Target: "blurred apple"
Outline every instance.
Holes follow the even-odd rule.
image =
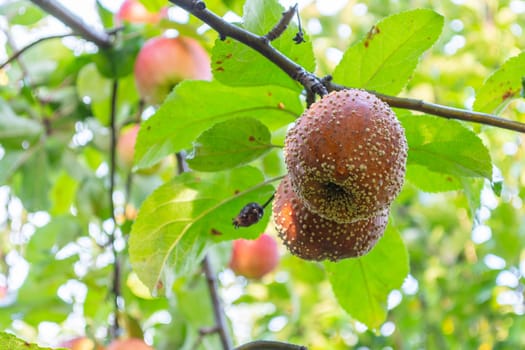
[[[167,17],[167,8],[163,8],[160,12],[152,12],[148,11],[146,7],[138,0],[125,0],[117,12],[115,16],[117,25],[124,22],[135,23],[145,23],[154,24],[158,23],[161,19]]]
[[[141,339],[134,338],[130,338],[128,339],[124,339],[114,340],[107,348],[107,350],[154,350],[153,348],[149,346]]]
[[[136,141],[140,126],[139,124],[132,124],[134,125],[127,126],[122,129],[118,138],[117,145],[117,154],[119,163],[124,167],[130,169],[133,165]]]
[[[237,274],[250,278],[258,279],[275,269],[278,264],[279,260],[278,246],[275,240],[271,235],[263,234],[255,240],[238,239],[233,242],[232,254],[229,265],[232,270]]]
[[[7,293],[7,286],[1,285],[0,286],[0,300],[4,299],[6,297]]]
[[[176,84],[185,79],[195,79],[210,80],[212,76],[211,72],[209,55],[201,45],[194,39],[180,36],[176,38],[156,37],[148,40],[141,49],[136,59],[134,68],[135,78],[138,90],[143,99],[148,103],[153,104],[160,104]]]
[[[105,348],[103,347],[95,344],[93,340],[86,337],[78,337],[66,341],[59,344],[59,347],[74,350],[102,350]]]

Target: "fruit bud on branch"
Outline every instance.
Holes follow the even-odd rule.
[[[293,5],[295,6],[290,7],[287,11],[283,12],[282,16],[280,21],[263,37],[269,41],[273,41],[282,35],[282,33],[286,30],[294,15],[294,14],[298,14],[298,4]],[[302,31],[299,26],[299,31],[296,36],[302,36]],[[298,44],[299,42],[295,42]]]

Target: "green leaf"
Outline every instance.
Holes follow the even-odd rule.
[[[37,141],[43,132],[43,128],[42,125],[35,121],[27,118],[23,118],[16,115],[8,104],[4,99],[0,98],[0,145],[5,148],[22,149],[25,142],[28,142],[27,147]]]
[[[88,176],[81,181],[78,185],[75,201],[79,216],[89,219],[95,217],[105,219],[111,217],[110,202],[107,188],[102,179],[94,176]]]
[[[264,203],[274,191],[272,186],[263,184],[263,176],[259,170],[249,167],[245,167],[218,173],[185,173],[154,191],[144,202],[130,234],[129,250],[132,267],[142,281],[150,290],[154,290],[157,283],[162,277],[166,280],[192,271],[199,262],[205,249],[210,242],[235,239],[241,237],[254,238],[262,232],[269,217],[268,213],[258,224],[239,230],[233,229],[232,220],[244,205],[250,202]]]
[[[49,176],[49,164],[47,154],[43,148],[38,148],[31,157],[23,165],[20,169],[20,174],[22,178],[20,185],[17,192],[25,207],[29,211],[48,210],[50,206],[49,193],[51,182]]]
[[[97,12],[100,18],[102,23],[105,28],[109,28],[113,27],[114,23],[114,13],[109,10],[102,4],[101,0],[96,0],[96,6]]]
[[[155,12],[160,11],[165,5],[166,7],[166,1],[162,0],[139,0],[146,8],[147,10],[151,12]]]
[[[500,113],[508,103],[513,99],[520,96],[522,89],[522,78],[525,74],[525,51],[517,56],[511,58],[504,63],[499,69],[494,72],[476,92],[476,99],[473,106],[473,110],[489,113]]]
[[[155,114],[142,125],[138,135],[135,154],[135,164],[140,168],[150,167],[167,155],[191,147],[192,141],[204,131],[219,122],[233,118],[250,117],[260,121],[272,130],[285,125],[297,118],[302,112],[303,108],[296,93],[289,90],[274,86],[233,88],[216,82],[196,81],[182,81],[173,91]]]
[[[26,258],[29,262],[38,266],[46,265],[50,259],[53,260],[56,250],[75,240],[82,232],[82,228],[77,217],[69,215],[64,215],[62,216],[54,216],[48,224],[42,227],[37,229],[31,238],[26,251]]]
[[[77,59],[72,50],[65,46],[61,38],[56,39],[48,40],[41,42],[37,45],[32,47],[24,53],[24,61],[31,63],[27,65],[28,74],[31,78],[31,85],[48,84],[52,83],[63,84],[64,78],[61,71],[72,62]],[[57,83],[56,79],[57,74],[62,78]]]
[[[112,84],[112,80],[105,77],[99,72],[95,64],[91,63],[83,67],[78,74],[76,84],[77,92],[80,98],[88,101],[91,105],[95,117],[104,125],[108,125],[110,118],[110,111]],[[124,120],[129,117],[131,107],[138,99],[138,94],[135,84],[133,75],[129,75],[119,80],[117,102],[117,118],[119,121]]]
[[[16,315],[26,323],[35,327],[41,322],[47,321],[52,322],[63,322],[72,311],[73,305],[67,303],[58,296],[57,291],[68,279],[72,279],[76,277],[73,270],[73,265],[79,258],[74,256],[60,261],[50,257],[46,259],[42,254],[38,257],[43,259],[37,264],[31,265],[30,273],[22,286],[18,291],[17,299],[15,303],[2,310],[2,312],[7,312]]]
[[[202,171],[214,171],[223,170],[245,164],[263,155],[273,147],[271,143],[271,135],[267,127],[256,119],[250,118],[235,118],[215,125],[200,135],[193,144],[193,152],[189,154],[187,159],[190,167],[195,170]]]
[[[406,115],[399,118],[405,130],[409,148],[407,164],[412,165],[422,165],[435,172],[454,175],[460,177],[484,177],[491,180],[492,172],[492,162],[488,151],[478,136],[459,122],[426,115],[424,116]]]
[[[53,204],[50,211],[52,215],[56,215],[68,213],[74,200],[78,185],[77,181],[64,171],[57,177],[57,178],[54,182],[53,186],[51,190],[51,200]]]
[[[77,91],[80,98],[88,97],[91,103],[106,101],[111,91],[111,84],[110,80],[100,74],[97,69],[96,65],[92,63],[85,66],[79,72],[76,83]]]
[[[336,263],[329,262],[325,263],[326,270],[335,295],[340,305],[354,318],[371,328],[376,329],[385,321],[387,312],[387,297],[392,290],[400,287],[409,272],[408,253],[398,232],[389,224],[384,235],[370,253],[360,258],[343,260]]]
[[[416,67],[422,54],[433,45],[440,35],[444,21],[442,16],[430,9],[416,9],[389,16],[373,26],[368,35],[346,51],[341,61],[333,72],[333,79],[339,84],[371,90],[394,95],[399,93],[407,83]]]
[[[429,170],[426,166],[415,164],[411,164],[407,166],[406,179],[423,191],[431,193],[459,190],[463,189],[462,183],[458,177],[454,175],[436,172]]]
[[[2,349],[15,350],[53,350],[48,347],[39,347],[38,345],[29,343],[23,340],[16,337],[15,335],[3,332],[0,332],[0,346]],[[57,350],[61,349],[65,350],[67,349],[61,348],[54,348]]]
[[[104,76],[111,79],[116,79],[124,77],[130,74],[133,70],[135,58],[143,43],[142,37],[138,36],[133,38],[126,40],[113,47],[107,49],[103,49],[97,54],[92,57],[100,73]]]
[[[237,41],[229,38],[223,41],[217,40],[212,52],[212,70],[215,78],[225,84],[233,86],[244,86],[277,85],[298,91],[302,90],[302,86],[295,81],[273,63],[256,51]],[[266,35],[281,19],[284,8],[275,0],[249,0],[244,4],[243,27],[249,31],[259,35]],[[291,23],[282,35],[271,43],[274,48],[309,71],[313,71],[315,67],[315,59],[313,53],[312,42],[305,36],[306,42],[296,45],[293,39],[298,31],[296,24]]]
[[[242,0],[222,0],[222,3],[230,9],[235,12],[239,14],[242,12],[243,5],[244,1]]]
[[[30,26],[35,24],[43,18],[46,13],[38,7],[27,3],[27,1],[15,1],[0,7],[0,13],[4,13],[8,17],[9,25],[15,25]]]
[[[28,159],[31,152],[30,150],[24,151],[20,151],[10,150],[0,157],[0,185],[6,184],[11,178],[23,163]]]
[[[505,257],[509,264],[519,264],[521,247],[521,245],[516,242],[522,242],[525,236],[525,231],[523,228],[523,221],[520,215],[510,203],[501,203],[491,212],[491,216],[486,223],[492,230],[494,234],[492,240],[489,242],[490,246],[490,251],[494,254]]]

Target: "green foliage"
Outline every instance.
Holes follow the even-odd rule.
[[[333,74],[334,80],[344,85],[378,91],[387,94],[398,94],[406,85],[418,63],[422,54],[434,44],[441,32],[444,20],[442,16],[431,10],[418,9],[391,16],[379,22],[371,28],[367,36],[348,49]]]
[[[398,232],[390,224],[384,235],[370,253],[358,259],[349,259],[334,263],[325,264],[334,293],[340,305],[356,319],[373,329],[377,329],[385,321],[387,314],[387,297],[392,290],[400,287],[409,271],[408,260],[408,253]]]
[[[197,267],[209,242],[227,240],[243,237],[255,238],[265,226],[268,216],[261,222],[245,230],[236,232],[230,220],[248,202],[264,202],[273,193],[273,186],[261,185],[262,174],[254,168],[245,167],[214,174],[185,173],[157,189],[144,203],[133,227],[130,238],[130,259],[134,270],[150,290],[154,290],[162,276],[165,284],[172,278],[191,272]],[[150,220],[154,214],[155,220]]]
[[[34,6],[28,6],[27,1],[22,0],[18,0],[5,3],[0,6],[0,13],[8,18],[10,23],[13,24],[26,26],[30,26],[35,24],[44,17],[45,13],[39,8]]]
[[[212,69],[214,77],[223,84],[234,86],[247,86],[276,85],[299,91],[303,88],[273,63],[259,53],[234,40],[228,38],[224,40],[217,39],[213,49],[212,62]],[[242,27],[256,34],[265,35],[272,29],[282,16],[283,8],[276,0],[269,1],[259,0],[248,0],[244,6]],[[280,37],[272,42],[272,46],[289,58],[311,71],[315,68],[315,62],[311,41],[306,38],[307,42],[298,45],[294,43],[293,38],[299,30],[295,24],[291,24],[286,32]]]
[[[40,347],[35,344],[31,344],[20,339],[15,336],[15,335],[3,332],[0,332],[0,343],[5,349],[14,350],[51,350],[51,348],[45,347],[47,348]]]
[[[488,78],[481,88],[476,93],[476,99],[473,108],[478,111],[490,113],[500,113],[507,104],[512,100],[519,96],[522,90],[522,80],[525,75],[525,51],[520,54],[508,60]]]
[[[127,24],[114,38],[115,48],[95,51],[76,38],[46,40],[30,48],[0,71],[0,327],[29,340],[55,345],[74,334],[91,336],[106,345],[115,308],[115,276],[120,275],[119,320],[124,336],[147,336],[157,349],[219,349],[218,335],[199,336],[215,325],[207,280],[199,267],[205,253],[212,263],[236,345],[261,338],[308,345],[308,349],[389,348],[523,349],[523,305],[525,160],[524,137],[508,131],[396,110],[409,144],[406,184],[391,208],[390,222],[385,235],[368,255],[335,263],[308,262],[290,255],[282,245],[279,269],[259,280],[245,280],[228,269],[232,239],[254,239],[263,232],[276,236],[269,206],[257,225],[235,229],[231,221],[248,202],[266,203],[286,170],[282,147],[287,129],[306,108],[302,87],[264,56],[227,36],[224,41],[192,15],[186,22],[174,8],[175,20],[164,19],[158,24]],[[515,10],[510,1],[458,3],[423,1],[399,1],[373,0],[362,3],[351,2],[334,11],[332,2],[312,2],[299,8],[306,42],[298,45],[292,41],[298,30],[295,17],[281,36],[268,44],[319,77],[330,73],[335,83],[501,115],[512,120],[524,121],[523,83],[525,38],[521,35],[525,14]],[[177,85],[161,106],[146,106],[140,100],[133,77],[133,63],[142,43],[168,29],[196,38],[210,52],[214,81],[185,81]],[[276,25],[285,9],[275,0],[206,0],[207,8],[222,17],[230,11],[243,16],[238,27],[264,36]],[[8,56],[18,49],[18,33],[47,33],[48,15],[28,1],[12,0],[0,6],[0,16],[10,40],[0,42]],[[111,172],[111,133],[140,122],[133,172],[122,166],[117,151],[115,167]],[[40,349],[5,333],[0,333],[0,349]],[[114,13],[97,0],[96,7],[105,28],[114,27]],[[111,92],[117,86],[116,125],[111,126]],[[169,4],[159,0],[140,0],[151,12]],[[77,330],[70,321],[80,319],[87,326]],[[46,327],[60,331],[50,340]],[[180,162],[185,154],[189,169]]]
[[[154,164],[167,155],[182,150],[191,146],[192,141],[204,131],[216,123],[235,118],[254,118],[265,124],[270,130],[274,130],[290,122],[302,113],[302,107],[296,93],[276,86],[250,87],[236,88],[223,85],[216,82],[192,81],[188,81],[180,83],[154,115],[144,123],[140,130],[136,147],[135,159],[137,167],[148,167]]]
[[[22,149],[24,142],[28,143],[30,145],[35,143],[43,132],[42,126],[36,121],[30,119],[17,116],[7,103],[5,100],[0,99],[0,114],[3,116],[0,120],[0,141],[3,147],[10,149]]]
[[[260,157],[272,148],[271,139],[271,135],[266,126],[257,120],[252,118],[237,118],[218,123],[201,134],[194,142],[192,153],[188,155],[187,160],[190,167],[195,170],[200,171],[217,171],[226,169],[245,164]]]
[[[492,180],[492,163],[488,150],[477,135],[456,121],[446,120],[430,116],[405,115],[399,117],[405,130],[409,148],[408,165],[410,174],[408,178],[421,183],[422,189],[431,192],[444,191],[457,189],[460,177],[482,177]],[[426,167],[413,167],[415,165]]]

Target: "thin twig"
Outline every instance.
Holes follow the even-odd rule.
[[[26,46],[18,50],[8,58],[5,62],[0,65],[0,69],[2,69],[11,62],[16,59],[26,51],[36,45],[45,41],[54,39],[63,38],[71,36],[72,36],[76,35],[72,33],[69,33],[65,34],[61,34],[53,35],[37,39]]]
[[[113,195],[115,186],[116,166],[116,152],[117,136],[116,123],[118,86],[118,80],[114,79],[111,92],[110,121],[110,158],[109,181],[109,190],[110,210],[113,226],[109,238],[114,260],[112,286],[112,290],[114,305],[114,314],[115,312],[113,323],[111,326],[111,336],[114,340],[119,334],[120,329],[118,320],[119,308],[119,299],[121,295],[120,274],[120,266],[119,255],[115,245],[115,238],[117,226],[117,221],[115,215],[115,208],[113,199]]]
[[[198,337],[193,345],[192,349],[198,349],[198,348],[206,336],[217,333],[219,329],[217,326],[213,326],[215,327],[204,327],[199,329],[199,335]]]
[[[274,48],[264,36],[257,35],[227,22],[223,19],[207,9],[203,1],[187,0],[168,0],[179,6],[203,21],[218,32],[222,40],[230,37],[254,49],[276,65],[293,79],[302,84],[307,91],[312,91],[319,95],[323,96],[328,92],[318,77],[280,52]]]
[[[204,273],[207,281],[213,308],[214,313],[215,323],[221,342],[222,346],[224,350],[231,350],[233,347],[232,341],[229,334],[226,319],[224,313],[218,293],[218,288],[216,279],[215,274],[212,267],[208,257],[206,255],[202,263]]]
[[[214,272],[207,255],[206,255],[202,262],[203,271],[207,281],[209,291],[214,313],[215,325],[210,328],[202,328],[199,332],[199,336],[198,340],[200,344],[202,337],[214,333],[218,333],[222,344],[223,350],[231,350],[233,347],[232,341],[229,334],[225,316],[218,293],[218,289],[215,272]],[[181,174],[190,170],[185,159],[186,155],[184,151],[176,153],[177,165],[177,174]]]
[[[280,37],[284,32],[287,28],[298,8],[298,4],[293,5],[295,6],[290,7],[287,11],[283,12],[282,16],[278,23],[264,36],[267,40],[272,41]]]
[[[203,1],[189,0],[169,0],[203,21],[209,25],[219,33],[222,38],[230,37],[252,48],[262,54],[285,72],[304,86],[307,93],[309,104],[313,103],[315,97],[312,93],[323,96],[327,91],[347,88],[332,82],[327,78],[322,79],[307,71],[301,66],[289,59],[270,45],[267,40],[237,26],[233,25],[206,9]],[[415,99],[391,96],[373,92],[381,99],[393,107],[419,111],[442,117],[467,121],[498,127],[504,129],[525,133],[525,124],[498,117],[494,115],[439,105]]]
[[[181,151],[176,153],[177,167],[177,174],[182,174],[182,173],[190,171],[190,170],[186,161],[186,153],[185,151]]]
[[[525,133],[525,124],[520,122],[498,117],[494,115],[451,107],[427,102],[417,99],[396,97],[382,94],[372,91],[375,95],[388,104],[393,107],[419,111],[437,116],[444,117],[448,119],[455,119],[498,127],[504,129]]]
[[[275,341],[269,341],[259,340],[261,341],[256,341],[244,344],[235,348],[234,350],[307,350],[307,347],[288,343]]]
[[[293,40],[296,44],[300,44],[304,42],[305,42],[303,29],[302,28],[301,20],[297,4],[295,8],[295,12],[297,15],[298,27],[298,31],[293,39]]]
[[[108,48],[112,46],[112,42],[110,37],[106,32],[98,31],[84,23],[83,20],[61,4],[54,0],[30,0],[35,4],[51,15],[55,17],[83,38],[95,44],[101,48]]]
[[[28,84],[29,82],[29,71],[25,63],[21,58],[17,57],[13,58],[16,59],[20,67],[25,83]],[[6,29],[4,32],[7,40],[8,45],[16,52],[18,49],[16,43],[13,39],[9,30],[10,29]],[[3,64],[0,68],[1,69],[3,68]]]

